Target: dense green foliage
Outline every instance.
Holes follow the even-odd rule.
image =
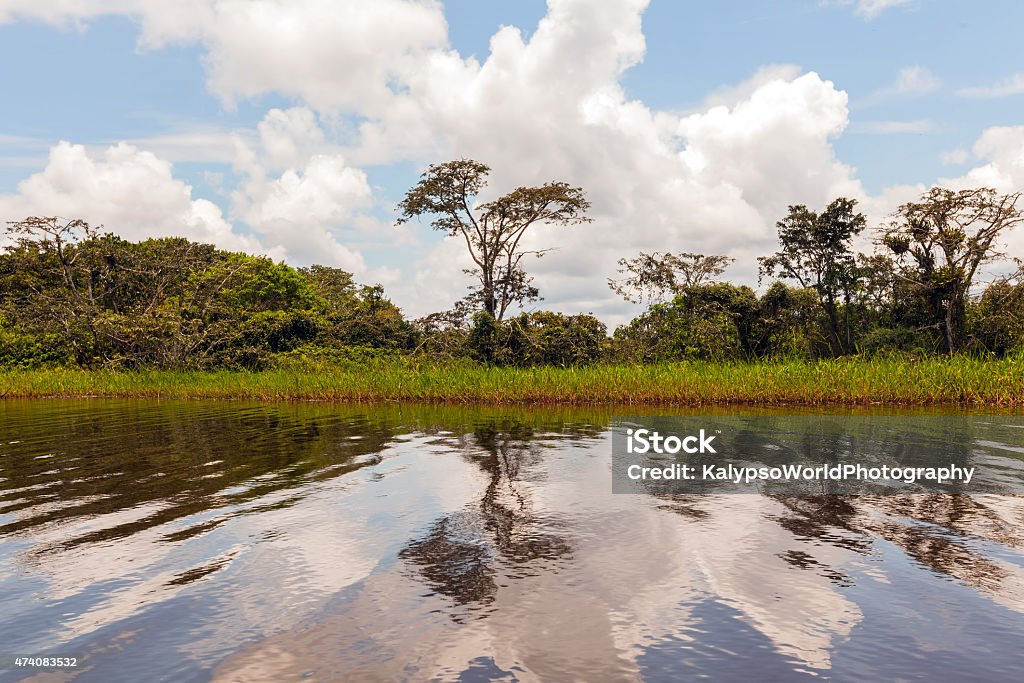
[[[345,271],[325,266],[299,268],[178,238],[150,239],[136,244],[96,230],[83,221],[33,217],[9,226],[10,243],[0,254],[0,368],[78,367],[91,369],[258,370],[304,363],[372,362],[401,356],[523,368],[539,366],[577,367],[601,363],[637,364],[688,361],[734,362],[742,360],[825,359],[858,354],[914,357],[953,352],[1016,357],[1024,346],[1024,286],[1020,271],[979,286],[981,267],[998,263],[1005,274],[1012,262],[997,249],[1000,236],[1023,219],[1014,195],[1000,196],[989,190],[951,191],[936,189],[899,209],[891,224],[876,231],[880,250],[870,255],[855,253],[851,242],[866,226],[853,201],[840,197],[819,213],[798,204],[778,224],[780,250],[760,260],[762,276],[781,277],[761,291],[717,280],[732,259],[689,253],[656,252],[620,261],[622,278],[608,283],[628,300],[653,302],[648,309],[612,333],[593,315],[536,311],[505,316],[506,306],[518,299],[503,289],[520,261],[484,261],[480,290],[448,311],[409,321],[379,287],[360,285]],[[406,215],[439,214],[438,225],[456,233],[476,221],[499,240],[476,245],[489,254],[500,244],[506,256],[519,254],[516,238],[538,214],[550,222],[580,222],[585,203],[577,189],[557,184],[532,194],[521,188],[500,201],[458,213],[455,199],[440,191],[447,185],[429,175],[407,199]],[[475,169],[477,185],[483,182],[487,167]]]
[[[111,235],[99,235],[83,222],[60,223],[53,219],[37,219],[21,226],[16,244],[0,255],[0,364],[5,366],[76,365],[83,367],[264,368],[274,356],[303,347],[353,345],[383,348],[411,348],[413,328],[377,288],[357,286],[347,272],[319,266],[301,270],[263,258],[228,252],[175,237],[132,243]]]

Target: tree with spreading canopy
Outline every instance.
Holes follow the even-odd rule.
[[[713,284],[734,259],[721,255],[708,255],[684,252],[678,254],[641,251],[638,257],[630,259],[624,258],[618,260],[620,279],[608,279],[609,288],[632,303],[641,303],[646,299],[648,303],[660,303],[707,284]]]
[[[936,187],[923,194],[919,201],[907,203],[899,207],[891,224],[882,230],[881,243],[891,251],[898,263],[898,277],[925,301],[933,319],[933,326],[942,332],[947,352],[956,352],[964,345],[969,295],[980,267],[1005,256],[998,241],[1006,232],[1024,220],[1024,214],[1016,205],[1021,196],[1021,191],[1003,195],[990,188],[979,188],[957,191]]]
[[[511,304],[537,300],[540,294],[522,265],[523,259],[529,254],[540,258],[548,249],[526,250],[522,243],[524,235],[531,226],[544,223],[565,226],[591,222],[585,213],[590,206],[582,189],[563,182],[550,182],[538,187],[520,187],[491,201],[475,204],[476,197],[486,186],[490,167],[477,161],[463,159],[430,166],[398,206],[400,214],[397,224],[405,223],[415,217],[428,216],[431,220],[431,227],[452,237],[461,237],[475,266],[466,272],[475,276],[479,284],[469,296],[483,311],[500,323]]]

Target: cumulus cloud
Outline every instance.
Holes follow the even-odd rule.
[[[358,229],[368,218],[358,213],[370,204],[371,190],[363,171],[349,167],[341,156],[324,154],[296,155],[299,143],[308,138],[310,131],[300,128],[287,142],[279,129],[268,137],[274,142],[261,154],[240,154],[251,150],[241,142],[238,163],[249,170],[249,178],[233,192],[233,216],[226,217],[219,206],[207,199],[194,197],[192,187],[174,176],[171,162],[123,141],[93,155],[84,146],[62,141],[51,148],[45,167],[20,183],[15,193],[0,196],[0,219],[14,221],[33,215],[59,215],[65,217],[82,217],[128,239],[139,240],[149,237],[180,236],[234,250],[263,254],[297,263],[318,262],[345,268],[362,275],[389,277],[389,271],[369,272],[360,253],[338,240],[338,232],[346,228]],[[289,168],[269,179],[260,159],[280,160],[284,149],[292,161],[300,161],[299,168]],[[279,111],[268,114],[269,130],[283,119]],[[244,220],[245,226],[236,225],[233,219]]]
[[[981,163],[960,176],[940,179],[938,184],[953,189],[966,189],[980,187],[988,187],[1005,194],[1024,191],[1024,126],[997,126],[989,128],[982,132],[972,149],[974,155]],[[1024,229],[1018,226],[1004,237],[1006,252],[1011,257],[1024,258]],[[1024,201],[1018,203],[1018,208],[1024,209]],[[997,273],[1001,269],[997,267],[989,270]]]
[[[347,166],[343,157],[317,154],[311,157],[302,170],[288,168],[277,178],[267,181],[257,179],[247,184],[244,192],[236,195],[244,221],[261,235],[266,242],[271,242],[286,248],[289,258],[301,263],[322,262],[361,273],[366,267],[359,253],[340,243],[333,231],[349,224],[357,210],[369,206],[371,191],[364,172]]]
[[[490,57],[482,64],[453,65],[446,55],[434,71],[427,65],[410,83],[407,105],[364,125],[363,156],[380,156],[385,146],[408,145],[403,154],[428,154],[420,145],[424,139],[442,148],[432,156],[471,157],[493,164],[492,193],[558,178],[583,187],[593,201],[594,223],[569,229],[538,227],[529,238],[531,247],[555,247],[544,259],[528,264],[551,309],[594,311],[607,320],[622,321],[633,309],[608,291],[604,280],[615,273],[617,259],[642,249],[728,253],[738,260],[730,276],[754,283],[757,255],[774,242],[773,224],[793,201],[818,205],[840,194],[861,193],[851,169],[836,159],[830,141],[847,126],[847,96],[815,73],[801,74],[792,66],[759,70],[748,82],[715,94],[718,105],[684,116],[656,110],[627,98],[619,84],[623,72],[642,58],[644,43],[639,21],[646,2],[587,3],[576,0],[558,0],[528,42],[517,29],[504,28],[492,38]],[[449,259],[426,258],[412,277],[449,282],[453,269]],[[413,300],[410,309],[428,311]]]
[[[268,166],[275,169],[286,168],[299,164],[316,152],[322,150],[325,144],[325,135],[317,120],[315,113],[306,107],[294,107],[287,110],[271,109],[257,127]]]
[[[749,98],[763,86],[774,81],[792,81],[801,75],[803,71],[798,65],[788,64],[781,64],[777,65],[767,65],[759,68],[752,77],[736,85],[730,85],[719,87],[706,97],[702,107],[706,109],[717,106],[734,106]]]
[[[319,109],[339,109],[378,113],[391,104],[395,96],[391,84],[427,54],[447,45],[447,26],[439,3],[408,0],[368,0],[340,3],[329,0],[301,0],[294,2],[213,2],[214,20],[203,24],[202,42],[207,45],[211,89],[226,100],[272,92],[298,97]]]
[[[19,220],[30,215],[58,215],[71,218],[82,217],[132,240],[156,236],[182,235],[199,241],[216,243],[226,248],[263,252],[263,247],[257,241],[234,232],[218,207],[207,199],[193,198],[191,186],[173,177],[171,164],[151,153],[122,142],[110,147],[97,158],[90,156],[84,146],[63,141],[51,148],[45,169],[20,182],[17,193],[0,196],[0,215],[6,220]]]
[[[986,129],[974,145],[972,150],[975,157],[984,163],[971,169],[961,177],[942,180],[943,184],[960,188],[985,186],[1004,192],[1012,192],[1024,189],[1024,126],[998,126]]]
[[[955,190],[988,187],[1006,195],[1024,190],[1024,126],[997,127],[985,129],[973,146],[971,154],[959,148],[945,154],[945,162],[958,165],[966,163],[971,155],[978,163],[961,175],[938,178],[933,185]],[[907,184],[887,187],[879,194],[862,197],[860,208],[869,216],[869,224],[877,224],[891,215],[899,205],[919,199],[929,188],[928,184]],[[1024,229],[1017,228],[1006,235],[1007,253],[1013,257],[1024,258]],[[1020,202],[1019,207],[1024,209],[1024,202]],[[989,273],[999,271],[998,266]]]
[[[271,109],[257,126],[257,140],[241,134],[234,136],[234,171],[242,179],[231,194],[232,215],[254,230],[265,244],[273,244],[297,264],[319,263],[342,267],[361,275],[387,277],[387,271],[369,273],[361,253],[351,245],[342,244],[354,233],[381,232],[379,220],[365,212],[374,208],[373,192],[364,171],[349,164],[337,145],[329,143],[315,113],[306,107],[295,107],[287,110]]]
[[[447,26],[441,4],[435,0],[287,0],[175,0],[56,0],[48,3],[25,0],[0,0],[0,22],[28,18],[59,25],[85,25],[89,20],[103,15],[128,14],[140,24],[140,48],[155,49],[171,44],[201,43],[205,47],[210,89],[229,105],[241,99],[271,92],[299,98],[320,110],[345,110],[378,113],[393,103],[395,81],[425,58],[447,47]]]

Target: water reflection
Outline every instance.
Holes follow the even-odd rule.
[[[476,425],[470,433],[460,437],[459,449],[464,457],[482,470],[487,482],[479,501],[466,508],[442,517],[432,524],[424,537],[412,541],[399,552],[398,557],[414,566],[433,590],[452,599],[461,606],[476,602],[485,605],[493,602],[498,591],[497,572],[499,563],[512,565],[512,576],[552,570],[554,564],[572,552],[568,539],[557,534],[557,522],[550,518],[538,519],[527,487],[522,486],[521,477],[532,475],[529,468],[538,466],[542,458],[535,431],[524,424],[491,422]],[[458,612],[451,612],[452,618],[458,620]]]
[[[627,496],[611,495],[611,411],[99,401],[9,402],[0,402],[0,634],[11,651],[75,653],[86,666],[60,680],[92,681],[183,680],[678,680],[704,676],[749,680],[912,678],[1017,680],[1019,643],[1024,631],[1024,505],[1020,497],[985,494],[829,495],[826,489],[794,493]],[[1016,458],[1023,430],[1004,429],[996,419],[968,449],[923,433],[915,442],[920,449],[947,448],[946,459]],[[863,446],[838,417],[827,417],[814,434],[791,433],[786,447],[852,452]],[[1013,472],[1017,461],[995,463]]]

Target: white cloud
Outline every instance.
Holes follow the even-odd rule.
[[[231,194],[233,206],[232,214],[257,232],[263,242],[277,246],[297,265],[314,262],[342,267],[360,275],[383,277],[384,271],[368,273],[362,254],[348,243],[354,232],[362,238],[371,225],[380,232],[379,221],[363,212],[373,207],[374,199],[365,172],[350,165],[336,147],[328,142],[314,112],[304,106],[285,110],[271,109],[258,125],[258,142],[239,134],[234,137],[235,155],[233,170],[243,178]]]
[[[999,126],[985,129],[973,147],[974,156],[985,163],[975,167],[959,178],[941,180],[942,184],[959,188],[984,186],[990,187],[1002,192],[1010,192],[1024,190],[1024,126],[1006,127]]]
[[[956,92],[960,97],[982,99],[991,99],[1007,97],[1024,93],[1024,73],[1016,73],[994,84],[987,86],[962,88]]]
[[[605,278],[614,274],[616,259],[640,250],[684,250],[730,254],[738,259],[730,275],[754,283],[757,256],[774,243],[773,225],[791,202],[822,204],[838,194],[859,194],[851,169],[836,160],[830,141],[842,132],[847,122],[846,95],[814,73],[800,75],[793,66],[762,70],[746,83],[715,95],[723,105],[683,117],[627,99],[619,84],[623,72],[642,57],[644,43],[639,20],[646,2],[589,3],[578,0],[557,0],[528,42],[516,29],[504,28],[492,38],[490,56],[483,64],[453,62],[447,53],[412,76],[402,106],[365,124],[359,158],[376,161],[396,155],[431,159],[472,157],[494,165],[491,192],[558,179],[582,186],[594,203],[592,224],[567,229],[540,227],[530,236],[531,246],[556,247],[546,258],[528,264],[546,298],[543,306],[563,310],[591,310],[610,321],[621,321],[632,309],[606,289]],[[463,286],[450,256],[461,248],[454,241],[441,247],[447,258],[426,257],[409,276],[410,281],[448,283],[461,296]],[[415,314],[432,311],[438,297],[396,295]]]
[[[705,98],[702,108],[706,109],[717,106],[734,106],[751,97],[755,92],[768,83],[775,81],[791,81],[800,76],[803,71],[799,66],[791,64],[761,66],[752,77],[735,86],[721,86]]]
[[[972,148],[974,156],[983,163],[972,168],[960,177],[940,179],[937,184],[953,189],[964,189],[980,187],[990,187],[1001,193],[1011,193],[1024,191],[1024,126],[996,126],[984,130]],[[1004,240],[1007,252],[1011,257],[1024,258],[1024,229],[1019,226],[1006,235]],[[1020,202],[1017,208],[1024,208],[1024,202]],[[994,273],[999,268],[989,269]]]
[[[892,87],[894,93],[906,95],[919,95],[931,93],[938,89],[941,85],[941,80],[926,68],[916,65],[902,68],[898,74],[895,82]]]
[[[245,161],[253,172],[248,181],[234,191],[235,211],[256,234],[245,233],[232,224],[217,205],[206,199],[194,197],[192,187],[173,176],[171,162],[122,141],[93,156],[84,146],[61,141],[52,148],[44,169],[20,182],[17,193],[0,195],[0,220],[19,220],[31,215],[58,215],[69,218],[80,217],[131,240],[165,236],[182,236],[232,250],[239,250],[288,260],[298,264],[316,262],[339,266],[370,277],[386,277],[389,271],[369,272],[360,253],[338,241],[338,231],[368,220],[356,212],[369,206],[371,191],[363,171],[348,167],[340,156],[315,154],[304,160],[300,170],[288,169],[268,181],[256,155]],[[296,149],[278,137],[264,156],[279,159],[281,149]]]
[[[48,2],[29,0],[0,0],[0,23],[21,18],[35,19],[58,25],[82,25],[92,18],[112,14],[128,14],[140,24],[140,47],[153,50],[169,44],[200,43],[208,50],[205,58],[211,90],[227,103],[269,92],[300,98],[318,109],[379,113],[395,99],[394,87],[402,75],[435,52],[447,48],[447,25],[440,3],[435,0],[287,0],[175,0],[56,0]]]
[[[16,194],[0,195],[0,215],[6,220],[19,220],[31,215],[58,215],[70,218],[80,217],[134,240],[157,236],[182,235],[199,241],[215,243],[226,248],[263,252],[259,242],[234,232],[218,207],[208,200],[193,198],[191,186],[173,177],[171,163],[126,143],[111,146],[98,158],[91,157],[83,146],[62,141],[51,149],[45,168],[20,183]]]
[[[744,198],[770,216],[798,198],[809,200],[824,199],[826,194],[849,187],[850,169],[836,160],[829,140],[840,135],[847,125],[847,97],[830,82],[822,80],[817,74],[809,73],[791,81],[777,80],[765,84],[744,101],[732,108],[716,107],[703,114],[688,116],[680,122],[679,131],[687,145],[679,157],[691,171],[699,171],[702,183],[724,183],[741,189]]]
[[[361,254],[340,243],[334,231],[351,223],[356,211],[369,205],[372,194],[365,175],[361,170],[348,167],[341,156],[313,155],[302,170],[287,169],[277,178],[268,182],[257,179],[246,185],[244,194],[235,195],[241,205],[241,215],[247,224],[260,233],[264,240],[285,247],[290,258],[300,263],[320,262],[338,266],[360,273],[366,269]]]
[[[343,158],[334,156],[314,155],[301,173],[291,168],[267,186],[266,191],[250,208],[246,221],[255,228],[279,222],[300,222],[307,221],[319,224],[343,223],[352,217],[353,210],[366,205],[370,197],[370,190],[364,172],[346,166]]]
[[[391,85],[425,56],[447,46],[447,26],[439,3],[413,0],[365,0],[341,3],[330,0],[300,0],[293,2],[215,2],[213,20],[202,25],[202,42],[207,46],[211,89],[226,100],[272,92],[298,97],[318,109],[379,113],[395,99]]]
[[[297,165],[317,151],[323,151],[325,144],[325,135],[317,120],[315,113],[306,107],[295,107],[287,110],[271,109],[258,125],[260,140],[270,168],[286,168]]]

